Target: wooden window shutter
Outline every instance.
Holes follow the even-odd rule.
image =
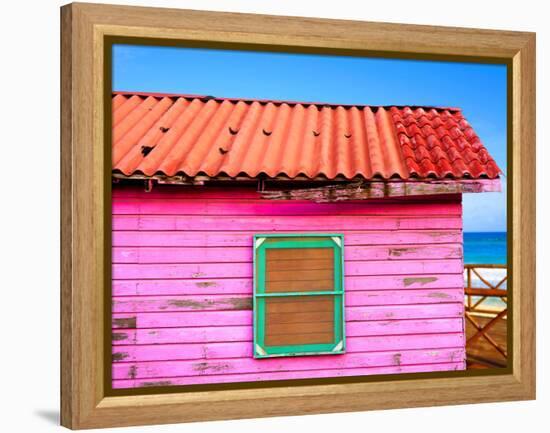
[[[276,234],[254,236],[255,261],[254,296],[254,356],[257,358],[322,354],[339,354],[345,352],[344,323],[343,247],[343,236],[338,234]]]

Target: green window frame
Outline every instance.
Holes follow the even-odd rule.
[[[310,234],[255,234],[254,239],[254,294],[253,298],[254,320],[254,358],[262,358],[345,353],[344,293],[344,269],[343,258],[344,236],[340,234],[326,234],[322,233]],[[334,316],[333,342],[329,343],[320,343],[274,346],[265,345],[266,317],[266,299],[272,297],[281,297],[328,296],[333,296]],[[317,290],[274,292],[266,293],[266,251],[271,248],[293,249],[306,248],[332,248],[334,261],[333,277],[334,281],[332,290]]]

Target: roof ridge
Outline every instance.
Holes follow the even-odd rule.
[[[278,105],[282,104],[295,105],[307,105],[350,108],[354,107],[361,108],[369,107],[378,109],[379,108],[389,109],[394,107],[400,109],[408,108],[412,110],[420,109],[429,110],[434,109],[437,111],[449,111],[455,113],[462,112],[461,107],[454,107],[430,105],[418,105],[396,104],[382,105],[360,104],[350,104],[325,102],[305,101],[282,100],[253,98],[227,97],[220,97],[209,95],[176,93],[129,91],[117,90],[119,91],[112,91],[112,96],[120,95],[127,96],[134,96],[164,98],[162,97],[193,99],[224,101],[225,100],[232,102],[242,101],[246,103],[251,103],[256,102],[263,104],[272,103]]]

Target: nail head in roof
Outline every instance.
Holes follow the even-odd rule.
[[[267,131],[264,129],[262,129],[263,134],[267,136],[270,136],[272,133],[272,131]]]
[[[314,130],[312,132],[315,137],[319,136],[320,134],[321,133]]]
[[[351,137],[351,133],[347,133],[343,135],[347,138],[350,138]]]
[[[221,147],[218,148],[220,149],[218,149],[220,153],[220,154],[224,155],[224,154],[228,153],[228,150],[225,149]]]
[[[161,127],[159,128],[161,132],[165,133],[169,131],[170,128],[168,127],[159,126]]]
[[[236,129],[235,130],[230,127],[228,128],[231,135],[236,135],[239,131],[240,130]]]

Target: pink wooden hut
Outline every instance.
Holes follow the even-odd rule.
[[[122,388],[354,376],[395,373],[458,370],[465,369],[465,343],[463,309],[462,193],[500,191],[499,169],[459,109],[426,107],[372,107],[154,94],[116,93],[113,97],[112,363],[113,388]]]

